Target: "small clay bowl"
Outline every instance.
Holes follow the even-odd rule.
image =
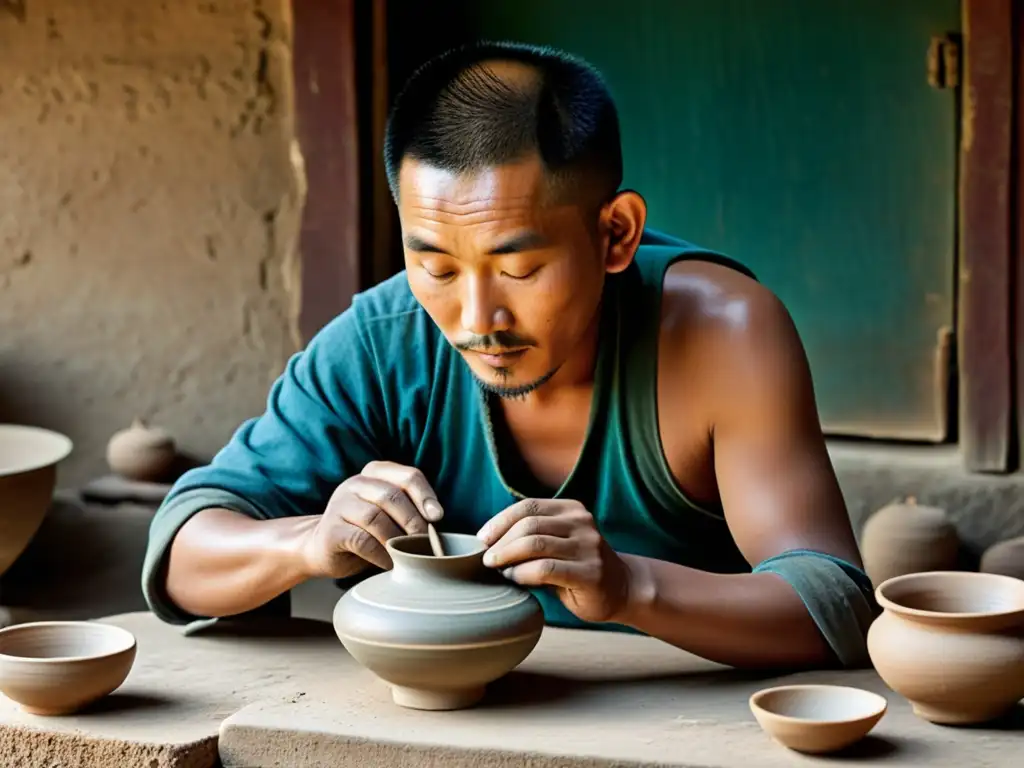
[[[19,624],[0,630],[0,691],[30,714],[51,716],[71,714],[109,694],[122,685],[132,667],[136,656],[136,640],[132,633],[122,628],[98,622],[84,621],[48,621]]]
[[[869,733],[887,711],[887,701],[883,696],[861,689],[842,686],[805,684],[774,687],[758,691],[750,697],[749,705],[758,723],[770,736],[789,749],[810,754],[821,754],[837,751],[856,743]]]

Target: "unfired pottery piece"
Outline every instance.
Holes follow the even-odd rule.
[[[35,427],[16,425],[0,425],[0,576],[4,573],[22,553],[37,531],[50,504],[56,482],[58,464],[72,451],[72,441],[62,434]]]
[[[19,624],[0,630],[0,692],[20,705],[23,710],[31,714],[52,716],[71,714],[113,692],[124,682],[134,662],[136,654],[136,639],[129,631],[113,625],[88,621],[56,621]]]
[[[483,565],[484,544],[473,535],[442,533],[445,557],[433,557],[426,533],[392,538],[386,545],[395,567],[358,584],[343,595],[334,609],[333,622],[338,638],[355,659],[390,685],[394,702],[414,709],[447,710],[472,706],[482,698],[486,685],[511,671],[530,654],[540,638],[544,623],[542,608],[534,596]]]
[[[981,558],[979,570],[983,572],[1005,575],[1024,580],[1024,536],[996,543],[984,552]]]
[[[876,590],[877,601],[884,611],[869,628],[867,641],[870,657],[878,674],[889,687],[909,700],[916,714],[927,721],[952,725],[980,723],[999,718],[1024,696],[1024,581],[1001,575],[966,572],[935,572],[904,575],[884,582]]]
[[[148,482],[160,482],[166,480],[174,467],[177,457],[176,443],[168,432],[160,428],[147,426],[140,420],[136,419],[131,426],[114,434],[108,443],[107,450],[107,462],[113,472],[127,479]]]
[[[894,502],[876,511],[867,521],[863,528],[860,545],[867,574],[876,586],[893,577],[910,573],[955,569],[958,560],[959,536],[944,510],[933,506],[919,505],[911,499],[904,502]]]
[[[888,709],[886,698],[872,692],[857,688],[831,685],[800,684],[768,688],[755,693],[750,697],[749,704],[756,720],[769,735],[784,746],[796,751],[813,754],[829,753],[848,747],[861,739],[871,731]]]

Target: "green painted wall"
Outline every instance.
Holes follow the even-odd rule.
[[[942,352],[953,346],[956,173],[956,92],[930,88],[926,76],[926,54],[931,36],[960,30],[959,0],[639,0],[499,0],[421,3],[389,0],[393,76],[400,81],[417,62],[456,41],[477,37],[521,40],[554,45],[585,56],[604,71],[620,107],[628,183],[648,199],[651,225],[728,253],[750,265],[790,308],[809,352],[823,424],[832,433],[941,440],[947,433],[948,364]]]

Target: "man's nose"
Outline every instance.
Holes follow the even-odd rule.
[[[467,286],[462,305],[461,323],[464,330],[479,337],[510,328],[511,315],[502,305],[500,295],[494,290],[490,281],[471,277],[467,282]]]

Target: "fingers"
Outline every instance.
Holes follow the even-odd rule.
[[[402,535],[403,531],[385,509],[379,505],[367,500],[357,497],[340,509],[340,516],[344,521],[365,531],[382,545],[392,538]]]
[[[393,565],[392,559],[385,548],[375,536],[363,528],[345,522],[339,527],[341,536],[340,548],[384,570],[390,570]]]
[[[479,530],[477,536],[490,546],[495,544],[511,530],[516,524],[525,519],[552,515],[558,513],[560,509],[559,505],[554,503],[542,504],[538,499],[526,499],[510,506],[495,516]]]
[[[484,564],[489,567],[500,568],[529,560],[543,558],[572,559],[579,554],[579,543],[573,536],[575,528],[572,521],[555,517],[530,517],[517,521],[505,535],[489,548],[484,557]]]
[[[310,560],[332,572],[348,568],[343,561],[350,556],[388,570],[394,565],[385,546],[387,541],[403,534],[419,534],[427,531],[427,520],[436,521],[441,519],[443,511],[424,475],[416,469],[388,462],[370,462],[361,474],[350,477],[336,489],[312,539]]]
[[[376,478],[360,475],[351,479],[347,486],[350,493],[382,511],[395,526],[393,536],[401,535],[403,531],[410,534],[426,532],[426,523],[411,499],[401,487]],[[355,509],[362,508],[356,505]]]
[[[346,498],[337,500],[336,515],[325,515],[320,524],[322,526],[317,547],[324,562],[334,563],[341,553],[348,553],[385,570],[392,568],[392,559],[383,545],[388,539],[401,533],[395,524],[382,509],[357,497],[346,494]]]
[[[571,590],[592,584],[593,580],[590,565],[568,560],[546,558],[525,562],[502,570],[502,575],[522,586],[551,586]]]
[[[438,522],[443,516],[443,509],[437,500],[435,492],[423,474],[418,469],[390,462],[376,461],[370,463],[363,469],[362,476],[385,482],[402,489],[414,505],[420,515],[427,521]]]

